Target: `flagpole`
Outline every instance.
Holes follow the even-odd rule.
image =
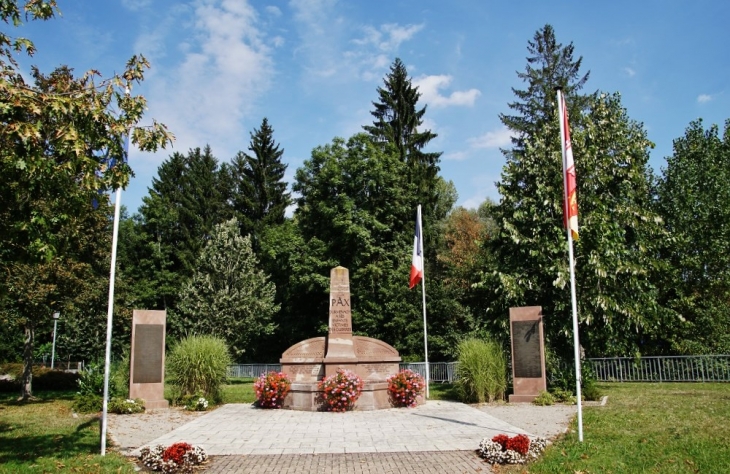
[[[109,387],[111,356],[112,333],[116,262],[121,200],[121,187],[117,187],[115,195],[115,209],[113,227],[113,234],[111,254],[109,291],[108,301],[107,327],[105,357],[103,399],[103,404],[101,424],[101,445],[100,452],[101,456],[105,456],[106,446],[107,420],[109,393]],[[128,154],[129,144],[129,131],[123,141],[124,153]],[[129,87],[124,91],[128,97],[130,93]],[[123,153],[120,162],[128,158]]]
[[[580,355],[579,330],[577,311],[577,301],[575,283],[575,265],[573,249],[573,242],[572,231],[570,225],[566,225],[568,241],[571,296],[574,349],[576,384],[577,414],[578,422],[578,431],[579,441],[583,442],[581,378]],[[564,102],[562,96],[562,92],[558,87],[557,92],[558,107],[559,109],[561,140],[561,147],[563,167],[564,189],[564,209],[567,213],[568,206],[568,194],[566,148],[565,138],[566,134],[564,116],[565,118]],[[566,215],[566,224],[568,221],[567,214]]]
[[[421,214],[421,206],[419,203],[417,210],[418,227],[421,229],[420,236],[420,242],[422,253],[421,252],[422,274],[422,301],[423,313],[424,335],[425,372],[425,396],[427,400],[429,397],[429,384],[430,378],[427,341],[427,316],[426,311],[425,272],[425,251],[423,248],[423,230]]]

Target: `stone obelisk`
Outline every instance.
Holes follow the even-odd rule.
[[[349,279],[349,272],[347,268],[339,266],[331,269],[329,311],[329,329],[327,341],[326,354],[324,360],[327,376],[335,373],[337,369],[342,368],[353,370],[357,363],[352,333],[351,305]]]

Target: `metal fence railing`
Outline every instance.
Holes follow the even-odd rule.
[[[592,358],[584,360],[584,364],[591,368],[598,381],[611,382],[730,382],[730,355],[701,355],[697,356],[650,356],[637,358],[631,357]],[[254,378],[269,371],[281,371],[281,364],[236,364],[228,367],[228,377],[247,377]],[[453,383],[456,379],[457,362],[429,362],[429,382],[442,382]],[[400,369],[410,369],[425,377],[425,362],[400,363]]]
[[[228,377],[235,377],[254,378],[258,377],[262,374],[271,371],[281,371],[281,364],[235,364],[228,366]],[[429,369],[430,370],[429,377],[431,382],[447,382],[452,383],[455,379],[455,372],[456,362],[429,362]],[[425,377],[425,362],[417,362],[413,363],[400,363],[400,370],[409,369],[420,374]]]
[[[730,382],[730,355],[701,355],[697,356],[651,356],[636,358],[627,357],[593,358],[586,360],[599,381],[616,382]]]

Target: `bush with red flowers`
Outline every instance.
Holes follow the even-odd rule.
[[[388,392],[391,404],[396,407],[415,407],[418,403],[418,397],[421,396],[425,388],[425,382],[423,377],[419,374],[409,369],[405,369],[396,374],[391,376],[387,379],[388,385]]]
[[[255,393],[257,398],[256,405],[262,408],[281,408],[288,393],[291,387],[291,382],[286,373],[270,371],[266,374],[262,374],[254,384]]]
[[[335,374],[320,381],[318,385],[320,392],[318,399],[322,405],[321,409],[325,411],[343,412],[352,410],[357,400],[360,396],[364,385],[362,380],[358,375],[351,371],[339,368]]]
[[[525,435],[521,434],[511,437],[504,434],[498,434],[490,440],[486,438],[481,441],[479,447],[478,454],[492,464],[521,464],[526,462],[531,459],[536,459],[542,452],[546,446],[547,442],[544,438],[536,438],[532,440]]]
[[[198,446],[193,446],[184,442],[178,442],[166,448],[162,445],[158,445],[152,448],[148,447],[144,447],[140,450],[140,454],[139,458],[143,465],[154,471],[160,471],[164,473],[188,473],[192,472],[194,467],[203,463],[208,459],[208,455],[202,447]]]

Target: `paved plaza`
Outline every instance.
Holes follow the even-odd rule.
[[[288,410],[262,410],[247,404],[227,404],[149,443],[167,445],[180,441],[203,446],[213,459],[206,472],[359,473],[438,472],[490,472],[489,465],[478,458],[475,453],[481,439],[501,433],[512,435],[526,432],[469,405],[446,401],[431,401],[414,409],[393,409],[339,413],[307,412]]]

